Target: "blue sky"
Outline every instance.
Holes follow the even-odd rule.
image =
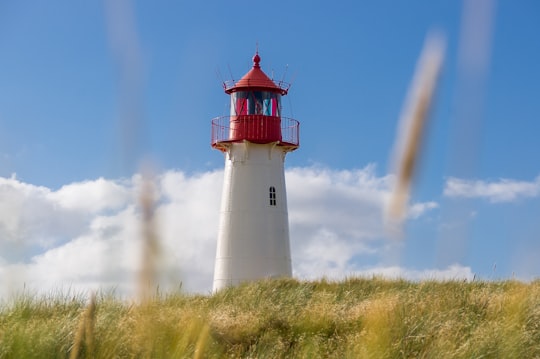
[[[463,35],[464,3],[457,1],[406,1],[272,2],[98,1],[82,3],[62,0],[51,3],[1,2],[0,7],[0,175],[3,179],[0,233],[0,272],[6,276],[19,266],[27,268],[27,281],[47,257],[63,261],[61,253],[83,242],[95,249],[117,238],[96,230],[105,219],[121,221],[133,204],[124,193],[138,187],[136,173],[144,156],[153,160],[169,210],[189,222],[196,206],[208,228],[204,247],[184,261],[202,258],[212,266],[223,157],[210,147],[210,119],[227,113],[228,98],[221,86],[222,79],[238,79],[249,70],[257,43],[264,72],[293,83],[284,103],[284,114],[301,122],[301,148],[286,158],[292,250],[298,276],[387,272],[399,267],[410,278],[458,267],[458,275],[528,279],[540,276],[536,257],[540,252],[540,174],[538,137],[540,109],[540,5],[533,1],[478,1],[472,15],[479,27]],[[379,228],[360,233],[371,226],[373,212],[378,215],[392,179],[387,176],[399,118],[426,36],[433,29],[446,37],[446,57],[411,199],[419,212],[406,222],[404,239],[397,245]],[[179,189],[169,189],[171,178],[217,196],[206,203],[177,195]],[[312,180],[313,189],[327,195],[314,194],[310,204],[335,213],[310,213],[297,193],[295,183]],[[109,283],[106,270],[88,282],[58,275],[57,283]],[[479,70],[465,60],[477,52],[486,57]],[[194,290],[204,290],[210,274],[205,270]],[[320,249],[333,246],[336,257],[326,258]],[[468,54],[466,43],[479,37],[487,41],[474,43]],[[480,37],[483,16],[487,18],[485,38]],[[173,247],[175,234],[172,226],[169,230]],[[311,221],[295,220],[311,214]],[[194,274],[180,265],[185,275]]]

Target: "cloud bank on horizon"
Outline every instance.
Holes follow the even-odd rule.
[[[0,294],[26,289],[41,292],[72,290],[76,292],[112,288],[122,295],[133,295],[142,256],[141,215],[136,199],[142,180],[139,174],[129,179],[115,180],[99,179],[69,184],[55,190],[23,182],[15,177],[0,179]],[[390,194],[392,175],[377,176],[374,164],[355,170],[335,170],[318,166],[291,168],[286,171],[293,267],[294,277],[302,279],[330,278],[337,279],[358,275],[363,276],[380,275],[413,279],[472,279],[471,267],[455,264],[443,269],[420,269],[403,268],[386,260],[403,243],[390,240],[386,236],[383,223],[383,208]],[[208,293],[211,289],[223,172],[218,170],[189,175],[180,171],[168,170],[156,176],[156,204],[155,213],[161,244],[160,287],[169,289],[181,286],[185,291]],[[449,178],[442,194],[449,197],[481,198],[496,202],[517,200],[523,197],[537,196],[540,188],[538,178],[531,182],[504,180],[494,182],[472,181]],[[407,219],[414,221],[437,209],[437,201],[411,203]],[[374,265],[365,265],[360,258],[371,258]]]
[[[477,198],[485,199],[491,202],[511,202],[522,199],[538,197],[540,194],[540,175],[533,181],[521,181],[509,179],[500,179],[496,181],[466,180],[452,177],[447,179],[444,191],[444,195],[450,197]]]

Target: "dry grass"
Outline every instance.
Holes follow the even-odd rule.
[[[294,280],[263,281],[225,290],[211,296],[198,296],[179,294],[161,295],[139,304],[123,302],[109,295],[98,295],[94,303],[85,304],[83,298],[52,297],[39,299],[23,295],[0,309],[0,358],[210,358],[217,357],[252,358],[472,358],[535,358],[540,356],[540,282],[522,283],[514,281],[492,282],[414,282],[374,279],[351,279],[337,283],[325,281],[301,282]]]

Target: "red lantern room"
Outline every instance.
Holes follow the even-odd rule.
[[[230,116],[219,117],[212,120],[212,147],[225,151],[231,143],[247,141],[260,144],[267,144],[274,143],[279,146],[284,146],[289,152],[295,150],[299,145],[298,131],[299,125],[298,121],[281,116],[281,97],[287,94],[290,85],[281,81],[277,84],[264,73],[260,66],[260,57],[257,52],[253,58],[253,68],[237,82],[229,81],[224,83],[225,92],[231,96],[230,109]]]

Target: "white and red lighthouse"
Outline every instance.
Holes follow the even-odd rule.
[[[287,94],[290,85],[281,82],[275,83],[260,69],[260,58],[257,52],[253,58],[253,68],[238,81],[224,83],[225,92],[231,96],[230,116],[219,117],[212,120],[212,147],[223,151],[225,158],[225,167],[213,287],[214,291],[243,282],[272,277],[288,277],[292,276],[286,190],[284,172],[284,163],[287,152],[293,151],[299,147],[299,121],[281,116],[281,97]]]

